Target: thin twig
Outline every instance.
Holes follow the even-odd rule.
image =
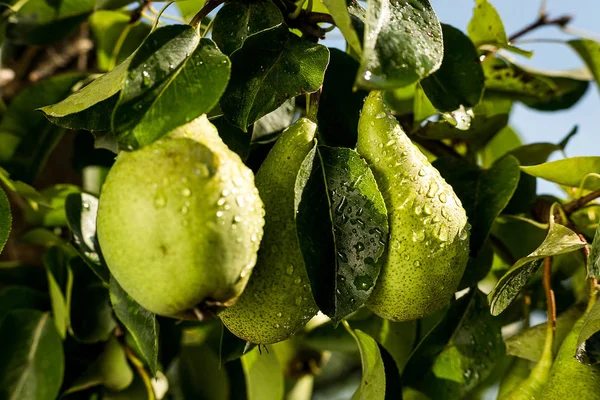
[[[512,42],[524,35],[541,27],[555,25],[561,27],[561,28],[565,26],[570,23],[573,17],[569,15],[562,16],[557,18],[549,19],[546,14],[541,14],[536,21],[525,27],[519,31],[510,36],[508,40]]]
[[[202,8],[192,19],[189,24],[189,25],[193,27],[198,28],[206,16],[217,7],[225,1],[223,0],[208,0]]]
[[[548,323],[551,324],[552,330],[554,331],[556,327],[556,306],[554,293],[551,286],[551,271],[552,261],[551,257],[546,257],[544,260],[543,285],[546,297],[547,307]]]
[[[579,198],[573,200],[567,203],[562,207],[565,213],[568,215],[580,209],[588,203],[600,197],[600,190],[597,190]]]

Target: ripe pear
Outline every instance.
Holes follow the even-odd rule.
[[[465,211],[452,188],[406,135],[383,101],[381,92],[371,92],[365,102],[359,122],[357,150],[372,169],[388,210],[390,232],[389,245],[380,260],[381,272],[367,306],[376,314],[383,318],[398,321],[414,320],[432,313],[448,304],[457,287],[465,269],[468,257],[469,228]]]
[[[217,312],[233,303],[244,289],[255,264],[262,233],[264,209],[254,182],[253,173],[243,163],[220,139],[216,128],[203,116],[179,128],[157,141],[136,151],[119,153],[116,162],[109,172],[100,197],[97,222],[97,233],[103,255],[112,274],[126,292],[142,306],[159,315],[186,318]]]
[[[579,363],[575,357],[578,338],[587,313],[575,323],[572,329],[563,342],[550,371],[550,375],[540,394],[537,398],[545,400],[562,400],[574,398],[581,400],[595,400],[600,399],[600,369],[597,365],[589,366]]]
[[[220,317],[229,330],[237,336],[253,343],[266,344],[278,342],[286,339],[303,327],[318,311],[312,296],[308,277],[305,267],[296,232],[294,204],[296,178],[303,161],[314,145],[313,141],[316,131],[316,124],[307,119],[303,118],[291,125],[281,136],[266,158],[256,175],[256,184],[266,209],[264,235],[255,269],[246,289],[236,304],[223,312]]]

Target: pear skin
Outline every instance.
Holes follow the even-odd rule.
[[[127,293],[141,305],[154,313],[165,316],[194,318],[200,314],[212,314],[233,303],[244,289],[252,271],[262,235],[263,217],[263,206],[254,183],[253,172],[220,140],[216,128],[202,116],[159,140],[136,151],[119,153],[116,162],[109,172],[100,197],[97,224],[98,237],[103,255],[112,274]]]
[[[357,150],[372,169],[388,210],[390,233],[389,245],[380,260],[382,267],[380,275],[367,305],[373,312],[383,318],[398,321],[414,320],[430,314],[447,305],[457,288],[466,266],[469,249],[469,227],[465,211],[452,188],[406,135],[383,101],[381,92],[373,91],[366,99],[359,122]]]
[[[236,304],[223,312],[220,316],[223,322],[230,331],[237,336],[252,343],[263,344],[275,343],[288,338],[304,326],[318,311],[312,296],[309,280],[305,267],[296,232],[294,204],[296,177],[303,161],[313,147],[316,130],[316,124],[307,119],[301,118],[284,131],[256,174],[256,184],[266,209],[264,236],[258,256],[257,264],[246,289]]]

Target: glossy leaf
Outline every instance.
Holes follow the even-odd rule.
[[[60,102],[40,108],[41,112],[54,124],[70,129],[80,129],[92,131],[104,131],[110,129],[110,115],[117,101],[119,92],[122,88],[131,58],[128,58],[112,70],[106,73]]]
[[[11,230],[12,222],[12,216],[8,199],[4,190],[0,187],[0,255],[8,239]]]
[[[516,131],[508,125],[501,130],[489,141],[481,152],[483,160],[483,165],[487,167],[510,151],[522,145],[521,139]]]
[[[574,157],[562,159],[532,166],[522,166],[521,169],[529,175],[563,185],[574,187],[579,187],[585,177],[589,174],[600,174],[600,157],[590,156],[584,156],[582,157]],[[588,187],[594,189],[598,187]]]
[[[376,262],[383,253],[389,230],[385,205],[372,173],[367,165],[354,150],[321,146],[310,152],[304,162],[297,181],[297,189],[304,188],[302,193],[297,191],[296,201],[298,205],[297,228],[300,244],[315,300],[320,309],[337,323],[364,303],[373,289],[381,268]]]
[[[0,353],[0,398],[9,399],[22,399],[53,400],[57,397],[62,383],[64,371],[64,356],[60,337],[49,314],[31,310],[18,310],[9,313],[0,323],[0,343],[4,344],[3,349]]]
[[[358,134],[357,129],[359,117],[367,92],[363,90],[353,91],[352,87],[359,67],[358,62],[349,55],[337,49],[330,48],[330,62],[327,69],[319,103],[318,118],[319,133],[326,145],[355,148]]]
[[[220,102],[221,107],[227,118],[233,123],[244,130],[251,124],[263,116],[276,109],[288,99],[304,93],[316,92],[322,85],[326,68],[329,61],[329,53],[326,47],[303,40],[288,31],[287,25],[282,24],[251,36],[244,43],[242,47],[231,56],[232,65],[231,80]],[[269,42],[269,47],[263,44]]]
[[[111,277],[110,284],[110,300],[116,316],[127,329],[135,341],[136,344],[146,361],[152,374],[156,375],[158,360],[159,327],[155,315],[142,307],[125,292],[114,278]]]
[[[597,301],[586,315],[577,340],[577,350],[575,356],[579,362],[588,365],[595,365],[600,363],[600,306]]]
[[[406,86],[427,76],[439,69],[443,59],[443,48],[442,29],[435,13],[428,0],[400,0],[392,2],[385,0],[373,0],[368,3],[361,66],[356,82],[358,86],[370,89],[386,89]]]
[[[472,226],[470,242],[471,256],[476,256],[486,240],[496,218],[508,204],[518,184],[520,171],[518,162],[514,157],[508,156],[499,160],[487,170],[481,170],[476,166],[448,158],[441,158],[435,161],[434,165],[446,180],[454,189],[461,201]]]
[[[518,260],[511,268],[498,282],[488,297],[490,301],[490,308],[492,315],[498,315],[508,307],[538,269],[544,258],[568,253],[583,248],[585,244],[581,240],[577,234],[565,226],[555,223],[551,220],[546,238],[542,244],[534,251],[529,255]]]
[[[421,81],[421,85],[427,96],[435,107],[442,112],[454,111],[460,107],[471,108],[479,103],[483,94],[484,86],[484,77],[483,70],[478,59],[478,53],[470,39],[459,30],[447,24],[442,24],[444,56],[440,69]]]
[[[599,224],[594,235],[587,266],[587,277],[599,279],[600,277],[600,234],[598,233],[600,230],[600,226]]]
[[[259,352],[258,349],[254,349],[241,358],[246,381],[247,399],[250,400],[275,399],[282,399],[284,395],[284,376],[279,362],[274,352]]]
[[[46,270],[52,307],[53,315],[57,330],[62,339],[65,339],[67,328],[69,325],[70,317],[69,312],[72,286],[73,284],[73,275],[68,263],[69,259],[68,255],[61,251],[59,247],[53,246],[48,249],[44,257],[44,265]]]
[[[377,343],[373,338],[361,331],[348,328],[355,340],[360,352],[362,367],[362,377],[360,385],[352,397],[352,400],[384,400],[386,392],[386,378],[383,360]]]
[[[547,323],[543,322],[520,333],[505,340],[506,348],[506,354],[514,356],[534,362],[538,362],[542,356],[544,345],[546,339]],[[575,323],[582,315],[583,311],[576,307],[572,307],[558,316],[556,320],[556,328],[553,343],[553,353],[557,354],[559,348]]]
[[[35,109],[60,100],[68,94],[73,86],[85,76],[77,73],[71,73],[50,78],[50,79],[38,82],[18,93],[8,107],[0,124],[0,162],[11,174],[12,178],[30,183],[45,164],[48,157],[63,134],[63,130],[51,124]]]
[[[333,18],[337,27],[339,28],[348,44],[356,54],[361,54],[361,43],[356,30],[352,22],[351,16],[348,10],[348,6],[346,0],[321,0]]]
[[[589,39],[580,39],[578,40],[572,40],[567,43],[578,53],[578,54],[585,63],[593,75],[597,83],[600,83],[600,43]]]
[[[230,71],[230,60],[223,55],[211,40],[199,37],[194,28],[186,25],[170,25],[155,30],[134,55],[128,67],[128,72],[116,107],[112,119],[112,127],[119,140],[119,144],[126,148],[135,148],[149,144],[175,128],[182,125],[211,110],[217,102],[227,85]]]
[[[283,23],[283,17],[278,7],[270,0],[260,0],[251,2],[230,2],[225,4],[219,11],[214,20],[212,31],[212,38],[224,54],[231,55],[235,50],[239,49],[248,37],[265,30],[274,27]]]

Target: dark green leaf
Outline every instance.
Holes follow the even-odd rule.
[[[47,295],[35,289],[25,286],[10,285],[8,286],[0,286],[0,323],[4,316],[11,311],[23,309],[33,309],[43,311],[47,311],[49,308],[49,300]]]
[[[48,287],[45,271],[39,267],[18,262],[12,262],[0,262],[0,287],[11,286],[13,285],[29,287],[38,291],[45,292]]]
[[[508,156],[499,160],[487,170],[481,170],[476,166],[451,158],[441,158],[435,161],[434,165],[446,180],[454,189],[457,195],[461,200],[472,227],[470,243],[471,256],[475,257],[483,245],[490,231],[494,221],[508,203],[518,185],[520,172],[518,162],[514,157]]]
[[[118,98],[118,93],[122,88],[131,58],[128,58],[115,68],[101,76],[60,102],[39,109],[54,124],[70,129],[80,129],[92,131],[104,131],[110,129],[110,116]]]
[[[589,85],[589,75],[578,71],[564,71],[560,72],[548,71],[539,71],[523,67],[497,57],[487,57],[482,64],[485,75],[485,80],[486,93],[504,97],[513,100],[522,101],[526,106],[545,111],[554,111],[568,108],[575,104],[585,93]]]
[[[90,29],[95,41],[95,48],[98,65],[98,69],[102,71],[107,71],[113,69],[115,65],[121,64],[135,51],[144,40],[151,30],[151,26],[145,23],[130,24],[130,14],[119,11],[97,11],[89,18]]]
[[[321,146],[310,152],[303,164],[296,186],[304,189],[302,193],[297,192],[296,200],[298,205],[297,226],[299,240],[315,300],[320,309],[337,323],[364,303],[373,289],[381,268],[377,261],[382,254],[388,237],[388,225],[386,208],[372,173],[366,163],[352,149]],[[310,172],[306,186],[298,184]]]
[[[563,185],[574,187],[579,187],[586,176],[590,174],[600,174],[600,157],[589,156],[587,157],[574,157],[562,159],[532,166],[522,166],[521,169],[529,175]],[[591,187],[585,186],[591,189],[597,189],[598,183],[596,180],[592,182],[588,182],[588,184],[596,184]]]
[[[499,114],[491,116],[476,114],[471,123],[469,129],[465,130],[459,129],[444,120],[435,122],[428,122],[420,129],[415,133],[428,139],[451,139],[468,141],[471,145],[472,149],[475,151],[485,146],[498,133],[507,126],[509,117],[508,114]]]
[[[362,365],[362,377],[360,385],[352,397],[352,400],[384,400],[386,392],[386,377],[383,360],[377,342],[370,336],[359,330],[354,330],[347,328],[354,338],[359,348]]]
[[[348,9],[347,0],[321,0],[333,18],[337,27],[339,28],[348,44],[355,53],[359,55],[361,54],[361,43],[356,30],[352,22],[351,16]]]
[[[217,129],[222,140],[229,148],[231,150],[238,154],[244,162],[248,157],[250,149],[250,143],[251,135],[247,132],[242,131],[242,130],[228,121],[222,116],[220,116],[210,121]]]
[[[492,228],[491,235],[499,239],[505,247],[511,257],[515,260],[525,257],[536,249],[544,240],[547,234],[547,225],[542,224],[526,218],[518,216],[506,215],[502,215],[496,219]]]
[[[359,67],[359,63],[349,55],[337,49],[330,48],[330,62],[327,68],[319,104],[318,116],[319,134],[327,145],[355,148],[357,140],[357,129],[359,117],[367,92],[363,90],[353,91],[352,87]]]
[[[503,357],[504,351],[500,324],[489,313],[485,295],[476,289],[465,295],[466,309],[461,304],[457,308],[465,311],[457,314],[451,313],[447,316],[460,316],[454,323],[456,327],[451,331],[452,335],[439,351],[433,346],[427,349],[428,337],[420,346],[424,346],[422,351],[435,353],[430,369],[424,376],[420,377],[416,387],[434,399],[454,399],[463,398],[474,389],[491,374],[498,361]],[[430,335],[433,339],[444,326],[444,322],[436,327]]]
[[[65,202],[67,221],[72,233],[75,245],[93,271],[104,283],[108,284],[110,275],[108,269],[101,259],[96,232],[96,222],[98,206],[98,198],[90,194],[84,193],[70,194]]]
[[[52,125],[39,113],[35,109],[42,106],[59,101],[67,95],[73,86],[85,76],[81,74],[65,74],[41,81],[23,90],[13,99],[0,124],[0,161],[8,170],[13,178],[27,182],[31,182],[46,163],[48,157],[63,134],[63,130]]]
[[[435,13],[428,0],[400,0],[392,2],[385,0],[373,0],[368,3],[364,36],[364,46],[362,55],[360,71],[357,77],[357,84],[365,88],[374,89],[386,89],[406,86],[427,76],[439,69],[443,58],[443,48],[442,29]]]
[[[136,344],[146,361],[152,374],[156,375],[158,360],[159,326],[157,323],[155,315],[142,307],[125,292],[114,278],[111,277],[110,284],[110,299],[115,313],[117,317],[125,326],[135,341]]]
[[[11,40],[18,43],[23,44],[45,45],[62,39],[68,35],[92,13],[94,8],[94,0],[60,1],[54,7],[51,1],[45,0],[31,0],[23,2],[17,13],[11,18],[7,31],[7,37]]]
[[[600,279],[600,224],[596,229],[595,235],[593,236],[593,240],[587,266],[587,277],[593,278]]]
[[[554,223],[552,215],[547,235],[543,242],[537,249],[527,256],[519,259],[503,277],[498,282],[488,297],[490,301],[490,310],[493,315],[498,315],[508,307],[538,269],[545,257],[555,256],[561,254],[565,254],[579,249],[585,246],[577,234],[565,226]]]
[[[228,2],[220,9],[214,20],[212,32],[212,37],[223,53],[229,55],[241,47],[245,40],[250,36],[283,23],[283,17],[279,8],[270,0],[258,0],[250,2]]]
[[[477,50],[469,38],[459,30],[447,24],[442,24],[444,47],[444,57],[440,69],[421,81],[422,86],[427,96],[439,111],[453,111],[462,106],[470,108],[478,104],[482,97],[484,86],[484,74],[478,58]]]
[[[542,355],[546,337],[547,327],[547,323],[543,322],[520,333],[505,340],[507,354],[525,359],[534,362],[538,362]],[[560,346],[577,320],[582,316],[583,311],[577,307],[572,307],[557,317],[556,322],[556,328],[553,343],[553,353],[556,355]]]
[[[109,299],[109,289],[98,278],[81,258],[77,257],[72,259],[70,264],[74,277],[74,282],[72,291],[70,307],[71,323],[70,331],[75,338],[84,343],[94,343],[108,340],[114,330],[117,326],[117,322],[114,318]]]
[[[258,349],[254,349],[241,358],[246,380],[246,387],[249,400],[276,399],[282,399],[285,393],[284,386],[284,378],[282,369],[278,359],[274,352],[259,352]]]
[[[10,208],[10,204],[4,191],[0,186],[0,253],[1,253],[8,239],[11,230],[12,222],[12,216]]]
[[[126,148],[135,148],[149,144],[175,128],[182,125],[211,110],[217,102],[226,87],[230,71],[230,60],[223,55],[211,40],[199,37],[195,29],[187,25],[170,25],[155,30],[135,53],[128,67],[128,73],[116,108],[113,114],[112,126],[119,139],[119,143]]]
[[[577,342],[577,351],[575,356],[579,362],[588,365],[594,365],[600,363],[600,303],[596,302],[589,312],[585,317]]]
[[[282,24],[276,27],[266,30],[249,37],[240,49],[231,56],[232,66],[231,79],[220,103],[222,110],[230,121],[244,130],[255,121],[277,108],[287,100],[303,93],[311,93],[317,91],[322,85],[326,68],[329,61],[329,52],[325,46],[313,44],[290,33],[286,25]]]
[[[73,278],[72,272],[69,266],[69,255],[64,252],[57,246],[53,246],[48,249],[44,257],[44,265],[46,270],[49,287],[49,291],[52,307],[52,311],[57,330],[62,339],[66,338],[66,333],[70,318],[69,312]]]
[[[595,78],[596,82],[600,84],[600,43],[592,40],[586,39],[581,39],[577,40],[572,40],[567,43],[575,50],[585,63]]]
[[[49,314],[31,310],[19,310],[8,313],[0,324],[0,343],[3,343],[3,348],[0,354],[0,398],[7,399],[20,399],[53,400],[57,397],[62,383],[64,370],[64,358],[61,339]]]

